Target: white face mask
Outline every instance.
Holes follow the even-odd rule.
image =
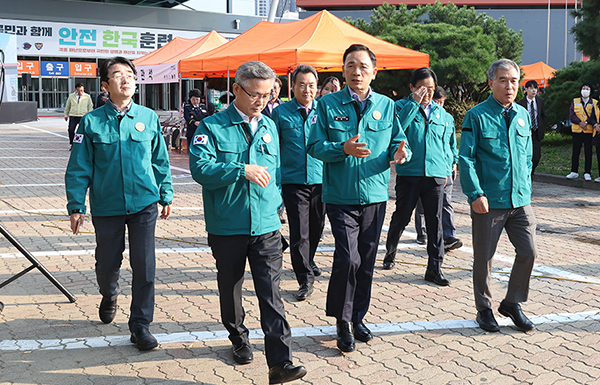
[[[583,98],[588,98],[590,95],[590,90],[584,89],[585,90],[581,90],[581,94]]]

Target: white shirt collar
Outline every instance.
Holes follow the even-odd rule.
[[[254,117],[251,121],[250,118],[239,109],[237,107],[234,100],[233,104],[235,108],[242,118],[245,123],[249,123],[252,131],[253,136],[256,133],[258,129],[259,123],[263,116],[260,114],[256,117]]]

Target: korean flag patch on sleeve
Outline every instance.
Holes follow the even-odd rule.
[[[196,144],[202,145],[206,145],[208,142],[208,136],[206,135],[195,135],[193,141],[193,145],[198,145]]]
[[[75,134],[73,141],[73,143],[82,143],[84,136],[83,134]]]

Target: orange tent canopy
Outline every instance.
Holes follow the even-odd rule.
[[[521,67],[524,77],[519,86],[525,86],[526,82],[530,80],[535,80],[538,84],[538,88],[543,88],[547,86],[548,79],[552,78],[554,75],[555,69],[541,61],[536,63],[528,65],[521,65]]]
[[[429,55],[395,45],[372,36],[350,25],[324,10],[314,15],[299,21],[287,23],[274,23],[262,21],[227,44],[191,58],[180,60],[180,72],[182,77],[227,76],[228,69],[231,74],[243,63],[254,60],[262,61],[273,69],[279,75],[285,75],[299,64],[310,64],[318,71],[342,71],[342,53],[352,44],[359,43],[367,46],[377,55],[377,68],[381,70],[421,68],[429,65]]]
[[[162,47],[148,54],[134,60],[133,61],[136,66],[175,63],[183,59],[204,53],[230,41],[212,29],[211,32],[201,37],[193,39],[189,39],[177,37]]]

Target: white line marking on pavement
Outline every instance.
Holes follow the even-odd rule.
[[[172,166],[169,167],[173,170],[185,172],[189,174],[191,173],[189,169],[186,169],[170,165]]]
[[[36,340],[8,340],[0,341],[0,351],[65,350],[123,346],[132,345],[128,335],[122,336],[87,337],[60,339]],[[465,329],[478,328],[477,322],[473,319],[458,319],[456,320],[428,321],[416,321],[400,323],[380,323],[367,325],[373,334],[407,333],[445,329]],[[224,330],[211,331],[187,332],[153,334],[161,344],[173,343],[185,343],[215,341],[228,341],[228,332]],[[577,322],[581,321],[600,320],[600,311],[590,311],[589,312],[550,314],[530,317],[531,321],[536,325]],[[329,336],[333,338],[336,334],[335,326],[329,325],[308,327],[292,327],[292,337],[316,337]],[[260,329],[254,329],[249,332],[249,339],[263,339],[264,335]],[[503,326],[509,326],[513,324],[509,318],[498,318],[498,325]]]
[[[22,124],[20,125],[26,128],[38,131],[52,135],[58,136],[59,137],[68,139],[69,138],[68,135],[64,135],[41,129],[32,127],[24,124]]]

